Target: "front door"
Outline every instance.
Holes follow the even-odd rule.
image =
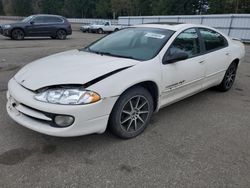
[[[51,27],[49,23],[47,23],[46,18],[45,16],[39,16],[34,18],[29,26],[27,26],[27,34],[30,36],[48,36],[50,32],[50,29]]]
[[[200,39],[196,28],[192,28],[187,30],[186,30],[179,35],[174,41],[166,53],[167,56],[171,56],[177,52],[184,52],[188,54],[188,59],[169,64],[162,65],[162,77],[164,86],[163,92],[161,96],[161,106],[163,106],[182,99],[199,91],[202,89],[202,83],[205,76],[205,60],[201,53],[202,52]]]

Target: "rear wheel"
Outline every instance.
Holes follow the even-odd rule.
[[[102,28],[99,28],[97,32],[99,33],[97,34],[103,34],[104,32]]]
[[[57,38],[61,40],[65,40],[67,36],[67,34],[65,30],[61,29],[57,31]]]
[[[117,28],[113,31],[116,32],[120,30]]]
[[[153,111],[153,100],[151,95],[148,90],[147,90],[142,87],[136,87],[129,90],[122,95],[121,96],[115,105],[113,109],[110,117],[109,126],[112,132],[119,137],[126,139],[133,138],[137,136],[143,132],[146,128],[151,118]]]
[[[14,29],[11,34],[11,38],[15,40],[23,40],[25,35],[23,30],[19,29]]]
[[[238,67],[236,62],[233,62],[229,67],[227,70],[223,80],[221,84],[217,87],[220,91],[225,91],[223,92],[230,90],[232,87],[234,83],[236,78],[237,68]]]

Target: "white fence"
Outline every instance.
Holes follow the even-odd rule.
[[[111,23],[115,25],[116,24],[118,24],[118,20],[112,19],[92,19],[78,18],[67,18],[67,20],[71,23],[77,23],[88,24],[98,21],[103,21],[103,20],[107,21],[111,21]]]
[[[171,22],[186,23],[201,24],[213,27],[219,30],[232,37],[241,39],[244,41],[250,41],[250,14],[231,14],[229,15],[196,15],[192,16],[188,15],[178,16],[149,16],[127,17],[119,17],[118,24],[125,25],[131,25],[148,23],[163,22]]]
[[[235,38],[239,38],[245,41],[250,41],[250,14],[232,14],[228,15],[198,15],[190,16],[192,15],[184,16],[186,15],[180,16],[140,16],[136,17],[132,16],[133,17],[121,17],[117,20],[109,20],[112,24],[129,25],[133,25],[146,23],[165,22],[191,23],[198,24],[202,24],[210,26],[218,29],[230,36]],[[93,23],[93,22],[102,20],[104,19],[96,19],[74,18],[68,18],[69,22],[74,23],[84,24]],[[0,16],[0,24],[4,24],[6,22],[23,19],[23,17],[5,16]]]

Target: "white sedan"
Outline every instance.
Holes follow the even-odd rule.
[[[228,91],[235,81],[237,69],[242,61],[245,54],[244,45],[240,42],[229,38],[219,31],[208,27],[188,24],[170,25],[151,24],[132,27],[111,34],[83,49],[68,51],[40,59],[22,68],[8,83],[7,101],[7,110],[9,115],[13,120],[26,127],[35,131],[49,135],[63,137],[79,136],[94,133],[103,133],[108,127],[116,135],[122,138],[132,138],[142,133],[149,123],[153,113],[166,106],[202,91],[215,86],[221,91]]]

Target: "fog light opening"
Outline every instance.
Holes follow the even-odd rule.
[[[57,115],[59,116],[55,116],[54,121],[55,124],[59,127],[66,127],[71,126],[74,122],[74,118],[71,116],[67,116]]]

